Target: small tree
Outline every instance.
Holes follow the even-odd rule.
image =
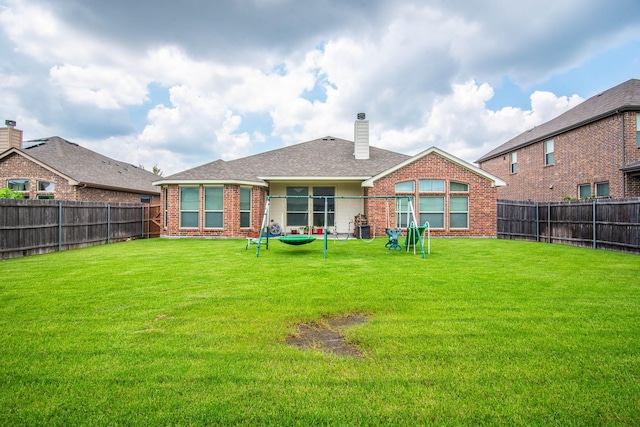
[[[0,189],[0,199],[23,199],[24,195],[21,193],[13,190],[9,188],[4,188]]]
[[[155,175],[162,176],[163,176],[163,171],[159,168],[157,164],[153,166],[152,171]]]

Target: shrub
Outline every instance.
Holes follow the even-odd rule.
[[[21,193],[13,190],[9,188],[1,188],[0,191],[0,199],[23,199],[25,196]]]

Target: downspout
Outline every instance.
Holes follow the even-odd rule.
[[[626,155],[625,150],[626,152],[625,139],[625,114],[623,111],[621,114],[621,133],[622,155],[622,168],[626,167]],[[627,173],[623,172],[622,181],[622,197],[626,199],[626,177]]]

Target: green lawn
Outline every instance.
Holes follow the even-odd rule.
[[[323,259],[321,241],[296,248],[274,241],[255,258],[255,245],[245,251],[245,240],[177,240],[155,238],[0,262],[0,425],[541,425],[640,425],[640,256],[550,244],[484,239],[434,239],[428,258],[384,249],[385,240],[329,242],[327,259]],[[284,342],[300,323],[348,313],[367,315],[368,322],[344,330],[348,342],[360,348],[362,358],[326,354],[320,350],[302,351]]]

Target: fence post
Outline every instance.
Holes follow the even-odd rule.
[[[110,206],[110,203],[108,203],[107,206],[107,244],[111,243],[110,242],[111,224]]]
[[[550,243],[551,243],[551,211],[550,201],[547,205],[547,242]]]
[[[539,242],[540,240],[540,214],[538,211],[538,202],[536,202],[536,242]]]
[[[141,238],[144,238],[145,233],[144,228],[144,213],[145,209],[144,208],[144,204],[141,209],[141,231],[142,233]]]
[[[593,200],[593,226],[592,224],[593,230],[592,229],[593,239],[593,248],[596,249],[597,243],[596,237],[597,239],[596,230],[597,226],[596,211],[596,200]]]
[[[59,221],[58,228],[58,251],[62,251],[62,202],[58,202],[58,223]]]

